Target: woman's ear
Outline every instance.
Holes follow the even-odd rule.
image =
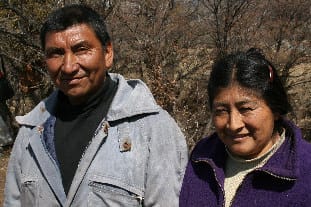
[[[280,114],[278,113],[274,113],[274,121],[276,121],[280,119]]]

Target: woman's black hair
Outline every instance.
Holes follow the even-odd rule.
[[[219,90],[219,89],[228,87],[231,84],[235,82],[241,86],[256,91],[263,98],[274,114],[285,115],[292,109],[288,99],[287,94],[279,77],[275,68],[265,57],[260,49],[252,48],[245,52],[238,52],[230,54],[216,61],[213,65],[208,84],[208,89],[209,105],[212,110],[213,101]]]
[[[45,37],[48,32],[57,32],[65,30],[70,27],[76,25],[83,24],[87,24],[91,28],[92,28],[97,37],[101,43],[104,48],[110,40],[110,37],[108,33],[104,19],[94,10],[86,5],[76,4],[72,4],[56,10],[52,12],[44,23],[41,29],[40,34],[40,38],[41,44],[43,51],[45,48]]]

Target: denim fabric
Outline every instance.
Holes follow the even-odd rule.
[[[132,80],[126,81],[122,76],[115,74],[110,74],[111,78],[118,83],[118,89],[107,115],[98,127],[90,144],[82,156],[67,197],[63,189],[59,170],[55,156],[54,144],[49,140],[53,140],[52,125],[53,119],[51,114],[57,95],[57,91],[41,103],[30,113],[22,117],[17,117],[17,121],[22,125],[14,145],[8,167],[5,194],[4,206],[67,206],[91,206],[178,206],[178,198],[184,171],[187,161],[187,149],[184,137],[176,123],[169,114],[158,106],[145,84],[138,80]]]
[[[43,129],[44,127],[43,136],[43,141],[47,150],[55,161],[59,164],[57,160],[56,152],[54,143],[53,139],[54,135],[54,128],[56,117],[52,116],[51,117],[47,119],[47,120],[44,124]]]

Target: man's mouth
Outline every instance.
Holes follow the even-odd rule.
[[[82,77],[64,77],[60,79],[63,83],[70,84],[75,84],[79,82],[80,80],[84,78],[84,76],[80,76]]]
[[[248,133],[246,134],[241,134],[231,135],[232,139],[242,139],[247,137],[251,134]]]

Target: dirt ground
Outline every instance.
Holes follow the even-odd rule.
[[[7,165],[8,162],[11,149],[11,147],[4,147],[3,151],[1,152],[0,153],[0,206],[4,205],[3,204],[3,194],[5,181]]]

